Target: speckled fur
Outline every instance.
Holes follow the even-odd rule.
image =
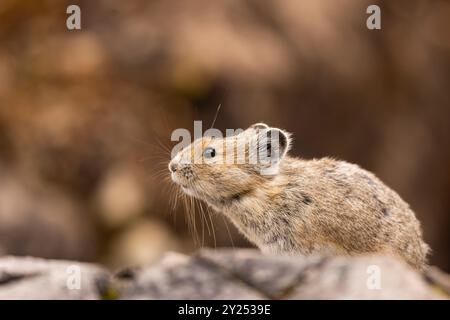
[[[180,152],[171,162],[177,165],[178,170],[172,173],[172,179],[181,186],[185,192],[204,201],[214,209],[226,215],[248,239],[266,253],[306,254],[317,253],[336,255],[354,255],[372,253],[393,254],[401,257],[416,269],[423,270],[426,265],[426,256],[429,249],[422,239],[421,226],[414,213],[398,194],[385,185],[373,174],[353,164],[328,158],[308,160],[299,159],[287,155],[291,140],[289,134],[278,129],[270,129],[280,131],[286,140],[285,152],[277,166],[277,173],[272,175],[261,175],[258,165],[242,164],[217,164],[215,159],[205,160],[204,164],[181,164],[182,159],[193,158],[194,150],[201,156],[204,148],[214,146],[219,150],[225,139],[201,138]],[[229,138],[235,141],[251,134],[257,135],[254,130],[247,130],[243,133]],[[263,124],[258,124],[250,128],[269,129]]]

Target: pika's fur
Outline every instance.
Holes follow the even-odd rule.
[[[397,193],[385,185],[373,174],[353,164],[328,158],[305,160],[286,155],[291,143],[290,133],[258,123],[241,133],[231,137],[221,138],[204,137],[197,140],[177,154],[168,165],[173,181],[181,186],[184,192],[204,201],[215,210],[227,216],[248,239],[266,253],[308,254],[315,253],[338,255],[354,255],[372,253],[393,254],[399,256],[416,269],[423,270],[426,266],[426,258],[429,248],[423,241],[421,227],[413,212]],[[273,159],[274,169],[268,174],[261,174],[262,163],[226,164],[223,160],[227,149],[223,145],[227,143],[236,144],[242,139],[264,141],[268,148],[273,148],[271,138],[275,134],[279,136],[278,157]],[[197,165],[194,159],[195,154],[202,158],[203,163]],[[247,157],[250,151],[248,147],[245,150]]]

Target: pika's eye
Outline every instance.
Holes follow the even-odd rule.
[[[211,158],[215,157],[216,153],[216,150],[214,148],[210,147],[209,147],[204,150],[204,157],[208,159]]]

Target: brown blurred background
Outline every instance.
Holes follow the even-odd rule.
[[[181,206],[172,210],[171,187],[161,177],[166,174],[171,131],[181,127],[193,130],[193,120],[202,120],[209,126],[218,105],[223,104],[216,128],[246,128],[249,124],[261,121],[293,131],[295,139],[294,154],[305,158],[331,156],[357,163],[374,172],[411,204],[423,224],[426,241],[433,247],[432,263],[450,271],[450,147],[450,1],[300,1],[296,0],[184,1],[169,0],[147,1],[35,1],[0,0],[0,253],[98,261],[113,267],[152,262],[167,250],[190,251],[199,245],[218,246],[249,246],[230,224],[230,236],[222,216],[212,216],[216,240],[203,224],[204,240],[195,245],[187,227],[186,215]],[[82,31],[66,30],[66,9],[69,4],[79,4],[82,14]],[[369,4],[379,4],[382,11],[382,30],[371,31],[366,28],[366,9]],[[197,235],[201,238],[202,226],[199,221]]]

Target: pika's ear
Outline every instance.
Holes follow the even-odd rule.
[[[269,126],[264,123],[256,123],[252,125],[245,130],[244,133],[249,136],[253,136],[257,135],[264,130],[269,129]]]
[[[273,164],[278,163],[287,153],[290,148],[291,140],[290,134],[281,129],[275,128],[268,128],[270,129],[261,130],[258,134],[258,141],[259,149],[262,155],[266,155],[268,160]]]
[[[252,125],[248,128],[251,129],[258,130],[267,129],[270,127],[264,123],[256,123]]]

